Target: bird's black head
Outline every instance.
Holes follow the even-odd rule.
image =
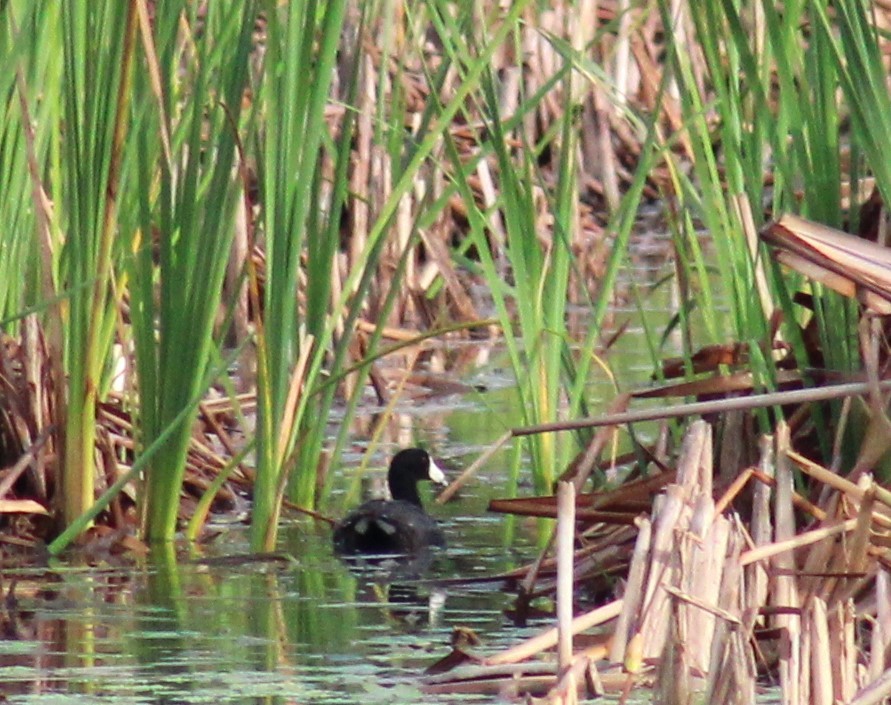
[[[430,481],[440,484],[446,484],[445,475],[425,450],[418,448],[409,448],[401,451],[394,456],[389,466],[388,479],[389,488],[393,499],[407,501],[419,506],[421,505],[420,499],[416,486],[418,481]]]

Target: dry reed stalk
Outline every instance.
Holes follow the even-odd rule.
[[[569,669],[573,656],[572,625],[573,605],[573,567],[575,536],[575,486],[569,482],[560,482],[558,488],[557,551],[557,615],[558,637],[558,669],[560,673]]]
[[[794,541],[795,529],[792,505],[793,476],[788,459],[789,443],[789,427],[781,421],[776,430],[776,489],[774,503],[775,541],[780,544],[788,544]],[[782,611],[775,616],[775,625],[781,630],[779,673],[783,702],[792,705],[800,704],[801,674],[801,631],[800,615]],[[795,565],[790,551],[783,551],[775,554],[772,559],[773,567],[780,572],[776,575],[772,600],[774,606],[796,610],[800,607],[797,584],[794,572]],[[745,553],[741,559],[745,565]]]
[[[834,697],[836,701],[847,702],[854,697],[857,687],[858,652],[856,641],[856,609],[853,601],[847,600],[836,605],[829,619],[829,632],[831,640],[834,690]]]
[[[552,532],[549,536],[547,541],[536,559],[530,566],[520,585],[520,594],[521,598],[525,597],[527,599],[532,594],[537,579],[542,566],[545,562],[546,558],[552,547],[555,539],[555,534]]]
[[[797,464],[799,469],[819,481],[845,494],[858,501],[862,501],[865,489],[791,450],[786,455]],[[874,485],[875,499],[891,509],[891,492],[880,487]],[[877,515],[876,520],[882,522],[887,528],[891,528],[891,517],[887,517],[887,512],[883,515]]]
[[[878,705],[881,703],[886,703],[888,698],[891,697],[891,668],[884,670],[881,676],[864,688],[859,691],[854,698],[849,701],[847,705]]]
[[[768,282],[768,278],[765,269],[766,264],[764,258],[758,256],[758,248],[759,244],[758,233],[750,203],[747,194],[742,193],[732,199],[740,222],[743,226],[744,232],[749,248],[750,255],[754,263],[755,288],[761,305],[765,320],[769,320],[776,309]]]
[[[645,409],[640,409],[576,420],[545,423],[512,429],[513,436],[523,436],[558,431],[565,431],[613,425],[622,425],[646,421],[724,413],[733,410],[747,410],[772,407],[781,404],[798,404],[838,399],[870,392],[870,386],[862,382],[851,382],[760,394],[752,394],[742,397],[725,398],[712,401],[695,402]],[[651,388],[648,393],[634,395],[640,398],[653,398],[664,394],[656,395]],[[891,379],[885,379],[879,385],[882,390],[891,390]],[[891,492],[887,492],[888,502],[891,507]]]
[[[812,676],[810,702],[814,705],[833,705],[833,680],[832,657],[830,649],[826,603],[818,597],[814,597],[803,613],[803,629],[810,635],[810,668]]]
[[[36,513],[48,514],[47,510],[40,504],[32,500],[7,500],[6,496],[11,490],[20,476],[24,474],[35,461],[49,439],[49,430],[44,430],[37,438],[21,455],[14,465],[10,468],[5,468],[3,474],[0,478],[0,502],[7,503],[11,502],[14,504],[6,504],[7,509],[0,509],[0,513],[9,511],[8,507],[13,506],[17,503],[24,503],[17,506],[34,506]],[[16,509],[25,512],[29,510]]]
[[[444,504],[462,487],[468,482],[485,463],[492,456],[512,438],[510,432],[506,432],[468,467],[437,496],[435,500],[436,504]]]
[[[734,549],[728,553],[731,523],[724,517],[720,517],[701,537],[690,535],[678,545],[677,552],[681,562],[680,579],[687,592],[666,584],[662,588],[673,596],[672,609],[672,633],[678,634],[678,645],[667,644],[666,651],[681,648],[682,655],[667,659],[675,663],[675,672],[670,675],[674,695],[665,702],[676,702],[671,698],[682,698],[686,702],[693,693],[703,690],[702,677],[728,671],[725,662],[729,653],[727,645],[727,635],[739,627],[739,587],[740,573],[738,560],[739,550],[743,543],[741,537],[734,541]],[[717,629],[717,623],[728,628]],[[711,507],[704,510],[710,515]],[[709,682],[706,677],[706,690]]]
[[[349,199],[351,235],[349,239],[349,261],[359,261],[370,226],[370,218],[371,214],[369,192],[372,162],[372,147],[374,131],[373,119],[375,111],[377,77],[371,56],[366,55],[361,61],[359,82],[361,87],[357,92],[357,114],[355,128],[355,155],[350,173],[350,195]],[[343,335],[342,322],[338,324],[337,335]],[[381,88],[386,89],[386,81]]]
[[[715,516],[722,514],[734,501],[749,483],[751,479],[757,477],[757,471],[753,468],[749,467],[744,470],[734,479],[714,505],[714,512]]]
[[[837,569],[836,558],[837,549],[836,538],[837,534],[828,535],[820,537],[822,529],[831,527],[832,523],[825,521],[820,523],[812,537],[819,540],[810,543],[802,564],[802,574],[799,584],[802,605],[806,604],[811,596],[816,595],[826,599],[831,588],[825,575],[826,571]],[[828,515],[833,516],[838,514],[838,496],[830,498],[828,502]],[[809,532],[804,532],[800,537],[807,536]]]
[[[694,536],[685,537],[689,554],[688,561],[681,569],[682,581],[688,592],[704,605],[714,605],[721,609],[727,607],[719,600],[723,580],[716,579],[722,575],[728,562],[727,551],[731,525],[726,517],[720,516],[711,526],[706,528],[697,542]],[[680,604],[678,608],[679,615],[683,617],[689,631],[688,648],[691,667],[703,673],[708,672],[716,619],[715,613],[708,609]],[[705,509],[711,517],[711,506]]]
[[[685,640],[685,635],[681,630],[681,620],[674,610],[679,604],[674,600],[671,604],[671,616],[669,620],[664,652],[659,661],[656,682],[656,691],[652,701],[657,705],[689,705],[691,697],[691,691],[688,680],[685,676],[689,669]]]
[[[891,648],[891,575],[886,568],[880,568],[876,577],[875,596],[876,605],[875,616],[872,625],[872,632],[869,651],[871,656],[867,678],[869,682],[878,680],[884,670],[885,656]]]
[[[607,427],[599,428],[586,447],[570,465],[569,469],[559,479],[572,479],[577,490],[581,491],[585,483],[596,466],[597,460],[617,431],[617,427]],[[614,413],[627,410],[632,395],[624,393],[619,395],[610,402],[606,409],[606,413]],[[615,481],[615,472],[607,470],[606,474],[609,481]],[[625,486],[624,484],[616,488],[615,492],[621,492]]]
[[[660,697],[662,702],[686,702],[705,687],[711,691],[734,692],[738,702],[751,702],[755,696],[750,685],[755,663],[748,644],[748,632],[739,635],[742,610],[740,553],[745,544],[739,523],[716,514],[712,497],[711,430],[703,421],[691,426],[685,439],[677,473],[679,483],[666,488],[665,495],[657,500],[653,509],[654,537],[649,552],[635,550],[631,573],[647,571],[647,584],[643,594],[641,614],[642,656],[660,659]],[[729,674],[720,684],[715,677],[722,672]],[[641,554],[647,565],[645,570],[639,563]],[[710,680],[702,681],[710,673],[715,674]],[[625,616],[622,625],[632,618]]]
[[[686,489],[688,499],[695,489],[697,493],[711,497],[713,493],[712,440],[711,427],[704,421],[693,422],[684,438],[678,462],[677,475],[677,483]]]
[[[609,574],[616,575],[618,570],[623,574],[627,563],[628,550],[627,545],[633,538],[634,528],[630,526],[623,526],[617,531],[608,532],[606,542],[598,542],[594,545],[598,549],[589,553],[589,547],[577,550],[575,557],[575,581],[577,585],[587,579],[594,579]],[[608,543],[610,537],[616,539],[614,544]]]
[[[245,195],[237,201],[234,222],[234,230],[230,257],[226,265],[224,285],[224,300],[232,302],[232,333],[236,347],[248,340],[252,334],[252,323],[250,319],[250,306],[249,277],[245,275],[248,270],[248,259],[253,251],[252,214],[250,208],[249,197]],[[249,389],[255,372],[255,359],[251,346],[245,346],[239,356],[238,373],[235,382],[240,392]],[[246,194],[248,190],[248,171],[240,153],[239,160],[239,169]],[[128,370],[127,377],[133,380],[133,376]],[[121,335],[121,339],[126,339],[126,335]]]
[[[589,691],[589,695],[594,698],[605,696],[606,691],[603,680],[592,656],[588,662],[588,667],[586,671],[586,682]],[[602,658],[605,654],[601,654],[598,658]]]
[[[849,541],[846,541],[845,550],[837,552],[837,558],[842,572],[850,573],[852,577],[838,579],[827,603],[831,605],[843,603],[852,598],[865,581],[855,578],[864,574],[870,584],[873,577],[870,573],[869,568],[868,551],[871,544],[870,535],[875,499],[874,487],[871,477],[864,475],[861,479],[866,487],[857,515],[856,524]]]
[[[511,664],[494,667],[481,666],[467,667],[460,667],[451,672],[428,677],[425,681],[423,689],[426,693],[435,694],[439,693],[458,694],[462,693],[491,694],[507,696],[512,694],[516,697],[521,692],[545,692],[554,682],[552,664]]]
[[[623,552],[623,545],[633,537],[633,527],[621,526],[604,533],[595,541],[576,551],[576,577],[584,577],[587,571],[595,573],[603,571],[603,566],[615,563]],[[528,591],[524,585],[523,592],[531,595],[540,573],[553,574],[556,568],[556,559],[545,556],[547,552],[543,552],[531,566],[522,567],[499,575],[486,578],[487,581],[517,579],[528,581]],[[460,578],[457,582],[465,582],[467,578]]]
[[[757,673],[754,654],[750,644],[754,621],[754,613],[750,610],[744,598],[743,568],[739,561],[739,556],[746,542],[739,518],[735,516],[728,538],[719,597],[716,604],[735,611],[726,615],[717,614],[706,681],[705,702],[736,703],[740,705],[755,705],[755,684]]]
[[[772,558],[776,563],[779,557],[789,554],[795,549],[821,542],[828,538],[853,531],[857,524],[856,518],[845,521],[832,523],[828,525],[790,538],[784,541],[778,541],[769,545],[745,551],[740,558],[742,565],[746,565]],[[794,567],[783,560],[782,570],[789,574],[795,572]]]
[[[418,285],[419,291],[425,291],[431,287],[437,277],[441,277],[449,294],[455,317],[462,321],[476,321],[485,318],[478,311],[467,289],[461,280],[455,267],[448,246],[448,238],[443,233],[443,218],[440,217],[437,228],[422,231],[421,236],[427,255],[430,259]]]
[[[772,522],[770,512],[770,488],[764,483],[756,483],[753,489],[752,503],[751,534],[754,547],[759,547],[770,543],[772,536]],[[748,588],[744,594],[747,629],[753,628],[761,605],[765,604],[768,591],[768,573],[764,564],[757,562],[745,568],[744,575]],[[770,479],[774,480],[774,438],[769,435],[763,435],[759,441],[760,454],[759,463],[759,471]]]
[[[822,282],[847,297],[856,298],[874,311],[884,315],[891,312],[891,257],[885,247],[827,226],[792,215],[785,215],[762,231],[762,238],[779,248],[778,259],[814,279]]]
[[[668,621],[668,596],[661,588],[661,584],[674,582],[674,568],[670,562],[675,536],[675,528],[685,509],[683,498],[684,489],[677,485],[672,485],[666,488],[665,494],[655,499],[653,513],[653,538],[650,553],[645,559],[650,562],[644,594],[643,607],[639,630],[643,640],[643,658],[656,658],[662,653],[667,635]]]
[[[579,701],[579,691],[586,686],[589,692],[594,691],[594,679],[589,674],[591,667],[590,658],[582,654],[569,662],[556,684],[547,694],[546,701],[549,705],[576,705]]]
[[[819,506],[815,504],[797,492],[793,492],[792,499],[795,508],[807,514],[816,519],[821,521],[827,517],[827,512]],[[772,476],[767,476],[759,470],[751,469],[753,478],[757,479],[761,483],[771,488],[775,487],[775,481]]]
[[[872,622],[872,631],[870,636],[868,669],[865,674],[866,682],[869,683],[877,681],[882,676],[886,642],[887,641],[884,629],[879,620]]]
[[[663,78],[663,66],[657,54],[659,49],[651,43],[647,43],[642,37],[632,38],[631,49],[641,71],[641,80],[648,94],[654,98],[659,94],[659,86]],[[680,106],[676,96],[667,93],[662,95],[660,107],[671,134],[677,137],[685,154],[693,157],[694,153],[689,133],[683,129],[683,119]]]
[[[482,159],[477,166],[477,173],[481,188],[484,207],[483,211],[488,214],[487,221],[491,238],[493,239],[492,250],[496,253],[495,258],[500,274],[505,275],[508,266],[505,256],[505,248],[507,241],[506,227],[497,206],[499,196],[489,163]]]
[[[799,699],[795,705],[809,705],[812,695],[811,690],[812,686],[811,673],[811,630],[806,627],[805,620],[799,614],[799,636],[798,641],[793,643],[796,658],[800,666],[797,671],[797,695]]]
[[[428,677],[421,688],[425,693],[436,694],[462,694],[495,695],[506,700],[519,700],[522,696],[531,694],[544,695],[554,688],[553,665],[546,663],[524,663],[494,667],[460,667],[448,673]],[[590,679],[601,692],[620,692],[627,678],[621,673],[590,675],[590,670],[585,675],[585,681]],[[536,702],[530,698],[529,702]]]
[[[556,628],[551,628],[505,651],[484,659],[487,665],[496,665],[514,663],[537,654],[546,649],[554,647],[557,643],[558,633]],[[621,613],[623,600],[618,599],[573,619],[571,627],[572,634],[575,635],[616,618]]]
[[[639,614],[644,593],[643,589],[647,575],[649,564],[646,558],[649,553],[652,535],[652,523],[647,517],[641,517],[637,523],[639,531],[631,561],[627,582],[625,588],[625,600],[614,630],[614,635],[609,654],[610,661],[614,663],[621,663],[625,661],[626,648],[634,633],[639,630]]]
[[[29,437],[29,441],[35,441],[51,423],[52,415],[51,403],[52,391],[46,381],[49,377],[49,361],[42,329],[37,315],[27,315],[22,322],[22,341],[21,346],[22,382],[29,393],[20,401],[24,403],[24,422],[34,435]],[[35,473],[35,479],[40,484],[45,477],[43,473]],[[8,376],[9,370],[6,366],[6,356],[1,354],[4,359],[4,366]],[[15,378],[6,376],[7,383]],[[52,448],[53,439],[50,438],[49,447]],[[41,487],[42,493],[45,496],[45,487]],[[0,348],[6,347],[0,343]]]

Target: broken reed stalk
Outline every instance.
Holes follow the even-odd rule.
[[[788,608],[793,612],[784,611],[776,616],[776,623],[780,630],[780,657],[779,670],[781,690],[788,695],[790,703],[800,703],[801,672],[800,649],[801,629],[799,592],[796,579],[794,558],[791,552],[784,551],[776,554],[772,561],[774,569],[779,571],[775,578],[775,587],[772,600],[774,606]],[[781,422],[777,428],[776,488],[774,498],[775,531],[774,538],[777,543],[795,541],[795,526],[792,503],[793,477],[787,454],[790,448],[788,426]]]
[[[828,538],[853,531],[857,525],[857,518],[821,527],[811,531],[796,535],[782,541],[778,541],[746,551],[740,556],[740,562],[744,566],[770,558],[775,558],[790,553],[795,549],[821,542]],[[789,566],[783,565],[784,569],[792,570]]]
[[[775,438],[763,437],[758,468],[745,471],[754,480],[750,502],[751,520],[746,526],[728,503],[746,501],[737,482],[718,505],[714,501],[711,430],[705,422],[695,422],[686,434],[676,470],[654,499],[650,515],[637,518],[638,539],[630,558],[623,598],[576,619],[566,630],[566,580],[572,566],[577,581],[586,580],[580,566],[601,540],[595,524],[578,533],[581,546],[572,563],[561,553],[573,534],[557,531],[558,557],[558,627],[483,661],[488,666],[512,663],[558,645],[562,676],[546,685],[539,677],[535,693],[548,693],[549,702],[571,702],[573,688],[589,684],[594,667],[609,687],[639,685],[655,675],[660,702],[691,702],[704,696],[704,701],[753,705],[759,666],[778,672],[785,703],[878,702],[891,691],[886,655],[891,649],[891,575],[887,566],[888,519],[882,495],[869,475],[863,475],[856,484],[844,480],[790,450],[788,425],[779,424]],[[611,639],[567,657],[566,636],[616,618]],[[802,502],[793,489],[795,467],[806,466],[807,474],[827,487],[817,506]],[[579,497],[570,505],[598,507],[611,492]],[[568,517],[565,488],[559,487],[557,516]],[[584,511],[578,511],[573,519],[584,525]],[[759,641],[771,644],[760,650]]]
[[[891,697],[891,668],[884,671],[880,677],[861,691],[857,696],[849,701],[849,705],[878,705],[887,701],[887,698]]]
[[[557,553],[557,612],[558,634],[558,669],[561,673],[571,665],[573,654],[573,638],[571,626],[573,613],[573,566],[575,539],[575,485],[570,482],[560,482],[558,488]]]
[[[672,418],[721,413],[734,410],[748,410],[790,404],[801,404],[867,394],[875,388],[867,382],[848,383],[746,396],[710,401],[674,405],[652,409],[640,409],[573,421],[563,421],[511,429],[511,434],[515,437],[551,432],[566,431]],[[891,391],[891,380],[882,380],[877,387],[884,391]]]
[[[638,625],[634,616],[639,613],[647,565],[644,559],[649,553],[652,535],[652,525],[649,518],[641,517],[638,522],[639,531],[632,558],[625,593],[625,604],[616,624],[609,654],[610,660],[615,663],[625,662],[626,647],[636,632]]]
[[[511,432],[508,432],[504,434],[469,466],[436,497],[435,503],[439,504],[443,504],[450,500],[452,496],[472,478],[475,474],[488,460],[492,456],[512,438]]]
[[[544,650],[554,647],[558,641],[558,628],[551,628],[540,634],[526,640],[505,651],[493,655],[485,659],[484,663],[488,665],[496,665],[514,663],[535,655]],[[622,609],[623,599],[618,599],[573,619],[571,626],[571,633],[575,635],[600,625],[618,616]]]

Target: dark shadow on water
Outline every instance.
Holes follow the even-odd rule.
[[[382,581],[388,581],[412,579],[418,579],[428,574],[432,567],[436,556],[443,553],[435,548],[412,554],[371,554],[337,555],[338,559],[349,568],[352,573],[358,577],[378,579]]]
[[[346,565],[362,586],[357,597],[364,602],[381,604],[386,610],[388,618],[394,626],[398,624],[404,629],[421,630],[439,625],[447,593],[440,588],[432,588],[424,580],[434,568],[438,560],[444,558],[444,551],[436,548],[413,554],[394,554],[338,556],[339,560]]]

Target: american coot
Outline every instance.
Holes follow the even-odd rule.
[[[366,502],[346,516],[335,528],[333,538],[335,552],[339,554],[416,554],[431,546],[445,546],[445,538],[435,520],[426,513],[422,506],[416,484],[420,481],[431,481],[445,485],[445,475],[425,450],[418,448],[401,450],[391,459],[387,478],[392,500],[373,500]]]

